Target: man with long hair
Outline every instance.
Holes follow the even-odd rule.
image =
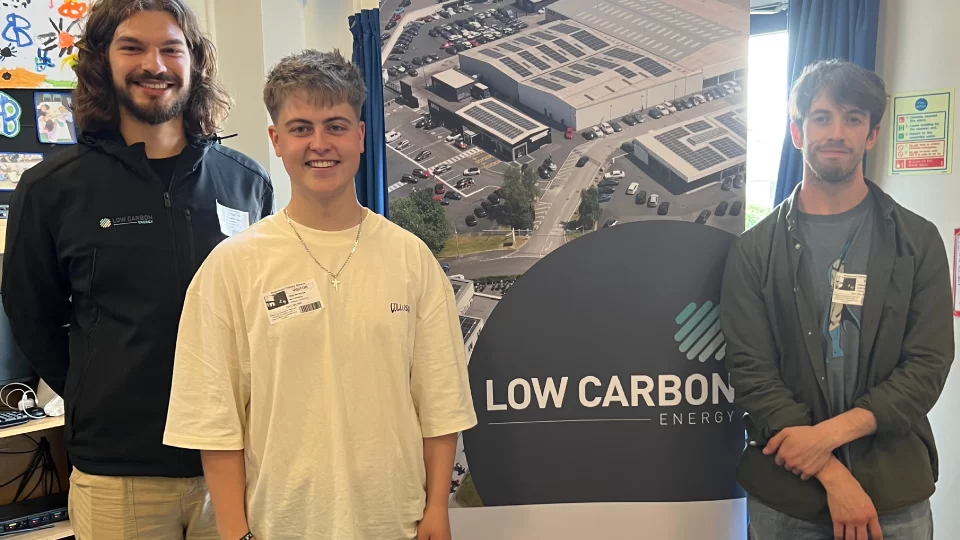
[[[38,373],[66,402],[65,439],[72,470],[69,511],[78,540],[218,538],[199,453],[162,445],[169,398],[178,325],[187,287],[196,271],[216,244],[273,212],[273,190],[265,170],[252,159],[218,144],[216,133],[227,114],[231,102],[217,78],[214,46],[201,32],[195,15],[179,0],[101,0],[93,4],[79,48],[74,117],[80,131],[78,143],[28,171],[16,189],[11,205],[2,280],[3,303],[15,338]]]

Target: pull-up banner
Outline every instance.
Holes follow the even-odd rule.
[[[741,537],[744,519],[735,472],[745,441],[740,411],[733,404],[734,392],[723,366],[725,347],[719,323],[719,293],[725,258],[734,235],[716,228],[676,221],[629,223],[598,231],[560,248],[527,271],[502,300],[485,325],[470,362],[471,387],[479,425],[464,433],[464,449],[480,508],[453,510],[458,520],[473,512],[483,523],[482,532],[458,531],[457,538],[578,538],[582,536],[516,535],[548,504],[628,503],[621,522],[673,531],[667,536],[617,536],[621,538],[720,539]],[[577,511],[568,516],[591,520],[595,538],[612,538],[596,532],[618,521],[608,516],[605,525]],[[642,503],[654,503],[655,515],[638,520],[644,509]],[[552,520],[559,517],[553,510],[545,510]]]

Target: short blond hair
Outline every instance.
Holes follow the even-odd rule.
[[[349,61],[336,48],[331,52],[321,52],[314,49],[308,49],[286,57],[273,67],[268,75],[263,94],[264,103],[273,121],[277,122],[279,112],[286,100],[292,95],[302,92],[318,106],[331,106],[346,102],[353,108],[359,120],[367,92],[362,73],[356,65]]]

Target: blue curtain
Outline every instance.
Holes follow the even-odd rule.
[[[789,54],[788,61],[789,89],[799,77],[805,66],[820,60],[839,58],[852,62],[872,71],[875,66],[880,0],[791,0],[788,9]],[[802,155],[793,145],[788,126],[784,140],[775,196],[775,205],[789,197],[802,178],[803,164]]]
[[[367,90],[367,98],[360,116],[366,127],[366,136],[359,169],[355,179],[358,200],[363,206],[388,218],[388,212],[384,102],[381,52],[382,44],[380,36],[380,9],[362,10],[363,11],[349,17],[349,23],[353,38],[353,52],[352,61],[360,67],[365,79]]]

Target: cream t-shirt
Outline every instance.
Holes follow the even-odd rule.
[[[421,439],[459,432],[476,424],[468,380],[463,342],[452,288],[436,259],[419,239],[376,213],[367,212],[358,248],[342,274],[339,293],[333,289],[330,276],[315,264],[281,213],[263,220],[224,242],[211,253],[190,285],[179,328],[172,391],[164,439],[166,445],[203,450],[244,450],[246,471],[246,508],[249,525],[257,540],[412,540],[425,505],[425,469]],[[334,273],[343,264],[356,238],[357,228],[330,233],[295,225],[315,258]]]

